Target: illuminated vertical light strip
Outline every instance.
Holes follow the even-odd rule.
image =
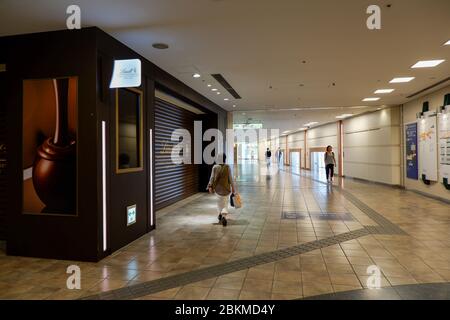
[[[106,209],[107,211],[106,204],[106,122],[102,120],[102,189],[103,223],[103,251],[107,250],[107,221]]]
[[[153,226],[153,179],[153,146],[152,133],[152,129],[150,129],[149,132],[150,138],[149,136],[150,160],[150,226]]]

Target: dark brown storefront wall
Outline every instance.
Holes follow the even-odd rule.
[[[197,115],[202,119],[204,128],[217,127],[222,130],[226,121],[226,112],[216,105],[109,35],[96,27],[79,30],[49,32],[0,38],[0,46],[6,50],[0,52],[0,64],[6,63],[7,72],[0,72],[0,82],[4,74],[6,85],[0,83],[5,94],[0,95],[0,143],[5,143],[8,148],[7,152],[8,166],[5,178],[0,174],[0,236],[6,232],[6,254],[72,260],[97,261],[156,227],[148,219],[151,206],[150,198],[150,168],[152,164],[154,173],[170,182],[162,188],[155,188],[155,183],[160,183],[154,180],[153,190],[158,194],[154,208],[171,203],[199,191],[199,180],[208,175],[208,167],[204,165],[175,167],[167,166],[150,158],[149,145],[153,145],[153,158],[157,157],[159,146],[155,144],[159,130],[155,125],[155,86],[163,87],[172,94],[201,110],[207,115]],[[23,80],[28,79],[56,78],[75,75],[78,79],[77,204],[77,216],[24,214],[22,206],[23,191],[22,140]],[[143,140],[143,169],[137,173],[115,174],[115,92],[109,88],[113,62],[117,59],[142,59],[142,84],[139,89],[143,94],[144,135]],[[170,127],[193,128],[194,116],[183,110],[172,109],[166,105],[159,115],[161,119],[171,111],[161,135],[169,135],[167,123],[175,121]],[[102,121],[106,122],[106,171],[107,249],[103,250],[102,161]],[[131,204],[137,204],[138,210],[137,222],[129,227],[126,222],[126,208]],[[149,139],[153,130],[153,144]]]

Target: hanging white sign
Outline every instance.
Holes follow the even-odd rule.
[[[427,180],[432,181],[437,181],[438,179],[437,173],[438,169],[437,162],[438,164],[437,153],[437,134],[436,130],[437,122],[436,116],[427,116],[428,115],[418,121],[419,133],[419,171],[421,175]]]
[[[122,88],[139,87],[141,84],[141,61],[138,59],[130,59],[126,60],[115,60],[112,78],[110,85],[110,88]]]
[[[444,112],[438,114],[438,124],[439,132],[438,136],[439,142],[439,156],[440,154],[439,160],[440,168],[439,166],[440,179],[441,183],[445,178],[450,184],[450,106],[446,106],[448,107],[442,111]]]

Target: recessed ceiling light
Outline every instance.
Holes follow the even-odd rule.
[[[217,96],[218,95],[222,94],[220,92],[216,92]]]
[[[211,87],[212,85],[211,84],[207,84],[207,87]]]
[[[152,44],[152,47],[156,49],[165,50],[163,49],[167,49],[170,47],[167,44],[163,43],[156,43]]]
[[[410,68],[424,68],[435,67],[444,62],[445,60],[443,59],[439,59],[441,60],[427,60],[419,61],[414,65]]]
[[[377,101],[381,99],[378,97],[368,97],[370,98],[365,98],[361,101],[366,101],[364,102],[371,101]]]
[[[341,119],[346,118],[354,115],[352,114],[343,114],[339,116],[336,116],[337,119]]]
[[[202,76],[200,74],[196,73],[192,75],[194,76],[192,77],[196,78],[200,78]]]
[[[303,125],[306,127],[309,127],[313,125],[318,124],[318,122],[311,122]]]
[[[235,106],[237,105],[233,105],[233,108],[237,107]]]
[[[396,89],[379,89],[374,92],[376,94],[382,94],[391,93]]]
[[[450,40],[449,40],[443,45],[450,45]]]
[[[412,80],[416,78],[414,77],[398,77],[393,79],[389,82],[392,83],[404,83],[412,81]]]
[[[290,132],[292,131],[287,130],[289,131],[284,131],[283,134],[285,134]]]
[[[375,110],[381,110],[383,108],[378,108]]]
[[[228,98],[224,98],[224,101],[229,101],[229,99]]]
[[[217,91],[219,89],[214,88],[210,90],[214,91]]]

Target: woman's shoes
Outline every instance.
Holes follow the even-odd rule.
[[[227,219],[221,214],[219,214],[218,219],[221,224],[222,222],[222,224],[224,227],[227,226]]]

